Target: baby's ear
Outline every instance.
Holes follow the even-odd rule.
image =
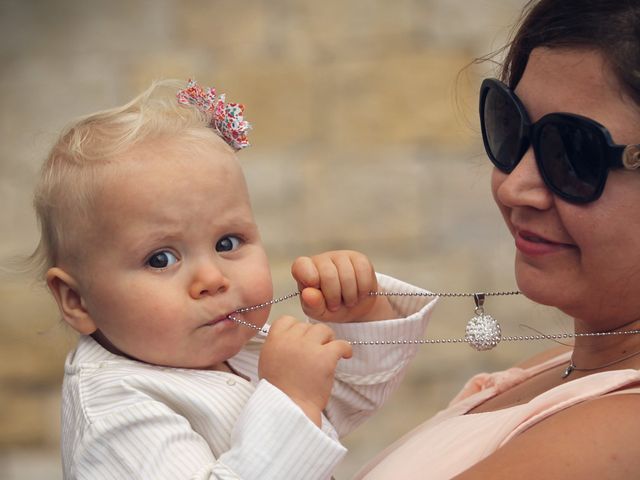
[[[79,289],[78,284],[72,276],[62,269],[57,267],[53,267],[48,270],[46,276],[47,284],[57,303],[64,320],[74,329],[78,332],[84,335],[89,335],[98,330],[88,311],[86,310],[85,303]]]

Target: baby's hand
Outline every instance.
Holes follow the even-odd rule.
[[[368,293],[377,290],[377,281],[372,264],[365,255],[355,251],[341,250],[332,251],[309,257],[300,257],[295,260],[291,271],[301,293],[301,306],[306,315],[317,320],[336,323],[381,320],[397,316],[385,296],[373,296]]]
[[[335,340],[334,333],[327,325],[302,323],[289,316],[285,316],[276,320],[271,326],[259,359],[259,376],[277,387],[292,399],[316,425],[321,426],[321,413],[327,405],[332,389],[337,362],[342,358],[351,358],[353,348],[345,340]]]

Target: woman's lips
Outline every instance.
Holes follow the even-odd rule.
[[[525,255],[545,255],[554,253],[565,250],[573,245],[552,241],[528,231],[518,231],[515,237],[515,244],[517,249]]]

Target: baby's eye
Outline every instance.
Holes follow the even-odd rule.
[[[160,269],[165,268],[176,263],[178,260],[174,254],[168,251],[160,251],[151,255],[147,261],[147,265],[155,269]]]
[[[230,235],[222,238],[217,242],[215,248],[217,252],[226,252],[234,250],[240,246],[242,242],[240,238],[236,236]]]

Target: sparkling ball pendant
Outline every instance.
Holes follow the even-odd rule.
[[[476,350],[481,351],[490,350],[497,346],[501,339],[501,329],[500,325],[494,318],[487,314],[481,313],[469,320],[466,328],[465,341]]]

